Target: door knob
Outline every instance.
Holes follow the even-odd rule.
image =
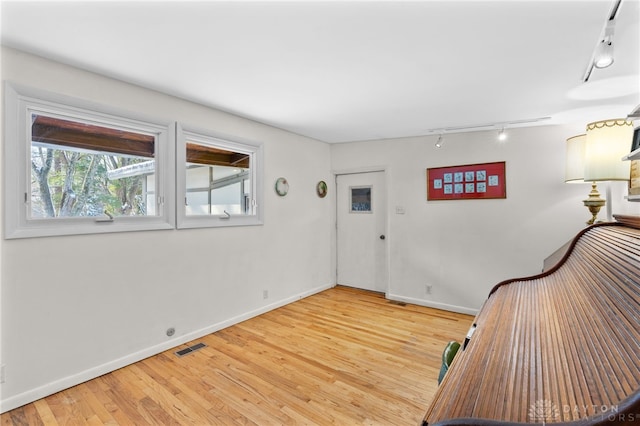
[[[380,237],[378,237],[382,240],[385,240],[386,236],[385,238],[385,235],[380,235]]]

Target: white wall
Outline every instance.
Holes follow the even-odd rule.
[[[314,189],[319,180],[331,181],[329,145],[169,96],[9,49],[2,48],[2,78],[13,82],[185,124],[264,143],[265,163],[264,226],[178,230],[7,240],[0,240],[2,300],[1,311],[1,363],[6,365],[6,382],[1,385],[1,407],[4,411],[254,315],[333,285],[334,281],[332,238],[333,194],[320,200]],[[292,185],[288,196],[277,197],[272,185],[279,176],[285,176]],[[171,339],[164,334],[168,327],[175,327],[176,333]],[[268,290],[269,298],[263,301],[263,290]]]
[[[582,203],[591,189],[589,184],[564,184],[565,139],[583,132],[585,123],[568,126],[548,126],[508,130],[509,136],[505,143],[496,142],[496,131],[445,135],[443,148],[434,148],[437,135],[422,137],[337,144],[331,147],[331,164],[334,171],[383,166],[387,168],[390,259],[390,282],[388,298],[474,314],[486,298],[491,288],[501,280],[538,274],[545,259],[583,228],[590,215]],[[507,199],[426,201],[426,168],[452,166],[506,160]],[[640,204],[625,202],[626,183],[614,183],[613,188],[613,213],[639,214]],[[395,214],[396,206],[403,206],[406,214]],[[425,288],[426,284],[434,286],[429,296]],[[606,194],[602,186],[602,198]]]
[[[185,101],[5,48],[2,52],[2,79],[202,128],[265,143],[265,225],[252,227],[161,231],[0,241],[1,316],[0,363],[6,365],[6,382],[0,386],[0,409],[4,411],[262,312],[333,285],[335,270],[335,185],[330,171],[385,166],[387,171],[389,208],[390,280],[389,297],[409,302],[474,313],[498,280],[539,273],[544,259],[581,229],[589,215],[582,203],[590,186],[563,184],[565,139],[583,131],[584,125],[512,129],[505,145],[495,142],[495,131],[447,135],[442,149],[434,149],[435,136],[329,145]],[[426,202],[426,168],[506,160],[508,199]],[[624,185],[617,185],[614,192],[614,212],[640,214],[640,205],[623,201]],[[280,175],[288,178],[291,188],[283,199],[274,194],[273,184]],[[320,179],[330,184],[327,198],[317,198],[314,187]],[[172,339],[164,334],[169,326],[178,330]],[[395,206],[405,207],[405,215],[395,214]],[[434,287],[431,295],[425,294],[426,283]],[[263,290],[269,290],[269,299],[263,300]]]

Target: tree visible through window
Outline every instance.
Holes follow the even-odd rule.
[[[155,174],[154,152],[155,136],[32,113],[31,118],[31,218],[75,217],[108,215],[117,216],[142,216],[155,214],[154,190]]]
[[[263,213],[262,199],[263,189],[262,175],[263,147],[261,143],[193,130],[184,131],[180,123],[163,120],[32,88],[5,83],[4,136],[4,235],[7,239],[183,228],[261,225]]]

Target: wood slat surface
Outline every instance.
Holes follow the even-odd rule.
[[[392,303],[379,294],[343,287],[336,287],[241,323],[9,412],[1,416],[2,425],[245,425],[316,424],[417,425],[436,390],[442,351],[447,342],[464,335],[474,318],[469,316],[417,306]],[[207,347],[178,358],[173,352],[202,341]]]
[[[588,421],[603,417],[610,425],[617,421],[640,421],[640,404],[632,416],[614,416],[628,398],[636,398],[640,389],[640,229],[612,225],[591,228],[579,238],[563,264],[540,276],[508,282],[497,286],[482,308],[475,320],[477,327],[466,349],[458,354],[425,417],[425,423],[432,425],[447,419],[463,418],[484,419],[508,422],[541,423]],[[474,424],[461,421],[453,424]]]

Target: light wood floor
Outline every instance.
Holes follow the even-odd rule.
[[[199,425],[234,424],[249,425],[318,424],[417,425],[422,419],[436,388],[442,350],[448,341],[464,339],[473,317],[418,306],[397,304],[386,300],[379,294],[338,286],[236,325],[1,415],[2,425],[137,425],[152,424]],[[177,357],[174,351],[201,342],[208,346],[183,357]]]

